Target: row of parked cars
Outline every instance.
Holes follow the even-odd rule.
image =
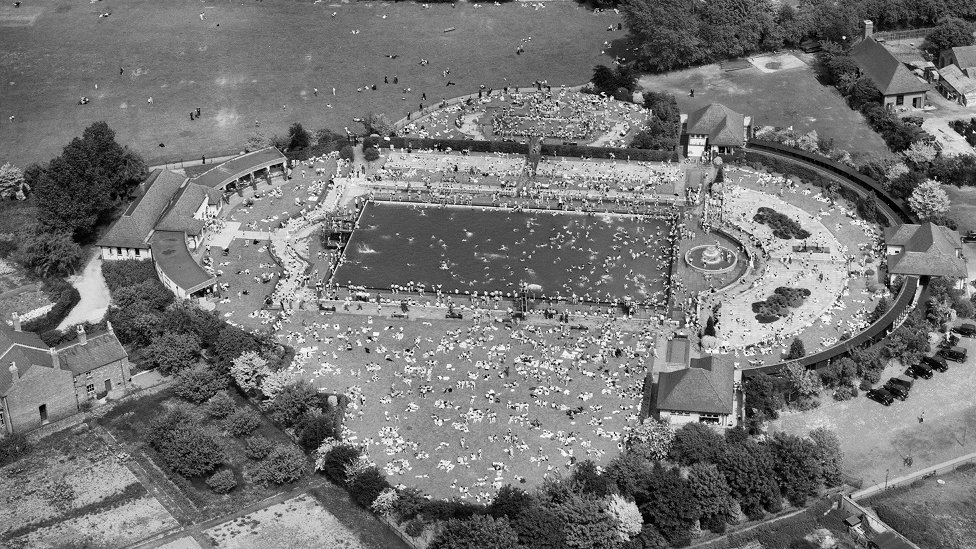
[[[934,356],[923,357],[922,361],[907,368],[904,374],[890,378],[882,387],[874,388],[867,392],[867,397],[889,407],[896,398],[903,401],[907,399],[915,380],[932,378],[935,372],[948,372],[948,360],[963,364],[967,359],[967,349],[958,346],[961,337],[976,337],[976,324],[964,324],[953,329],[947,338],[941,342],[938,350]]]

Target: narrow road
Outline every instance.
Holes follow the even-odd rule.
[[[81,298],[79,302],[59,325],[59,330],[72,325],[82,323],[86,321],[97,322],[101,320],[107,311],[111,298],[110,293],[103,276],[101,268],[102,262],[97,248],[81,274],[72,277],[68,280],[79,291]]]

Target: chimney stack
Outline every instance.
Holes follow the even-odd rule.
[[[868,38],[873,36],[873,22],[870,20],[864,20],[863,23],[864,28],[863,33],[863,38]]]
[[[77,325],[77,334],[78,340],[81,345],[85,345],[87,342],[87,335],[83,325]]]
[[[9,368],[13,382],[17,382],[19,379],[19,373],[15,362],[11,361]]]
[[[55,370],[60,370],[60,358],[57,352],[56,348],[52,347],[49,350],[51,357],[52,365]]]
[[[14,331],[20,332],[22,330],[21,325],[21,321],[18,313],[13,311],[12,315],[12,319],[13,327]]]
[[[108,333],[113,334],[114,334],[114,329],[111,322],[110,321],[106,321],[106,324]]]

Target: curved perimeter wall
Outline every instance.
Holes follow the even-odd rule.
[[[872,195],[879,201],[889,218],[896,223],[916,223],[917,219],[908,208],[904,201],[895,199],[886,193],[880,184],[850,167],[817,155],[775,143],[752,139],[747,144],[748,151],[785,160],[803,167],[830,174],[834,179],[864,195]],[[809,369],[826,367],[834,360],[847,355],[852,349],[877,342],[887,336],[909,313],[915,301],[916,294],[923,285],[919,277],[909,276],[904,281],[889,310],[874,323],[847,340],[841,341],[837,345],[794,361],[786,361],[756,368],[743,370],[743,376],[748,377],[761,373],[775,374],[791,363],[801,365]]]

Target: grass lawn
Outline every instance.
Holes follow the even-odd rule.
[[[927,549],[958,549],[972,547],[976,534],[976,515],[973,511],[976,507],[976,469],[969,463],[965,469],[925,480],[916,481],[908,486],[896,488],[861,502],[869,506],[888,524],[914,542]]]
[[[957,187],[943,184],[943,188],[949,196],[951,205],[949,213],[958,223],[958,230],[962,234],[972,230],[976,230],[976,187]]]
[[[190,404],[174,396],[171,390],[166,390],[155,395],[119,405],[99,420],[143,465],[155,483],[164,485],[175,484],[187,499],[195,521],[220,516],[292,488],[292,483],[277,487],[266,487],[250,481],[250,473],[259,462],[244,456],[244,439],[234,437],[223,429],[223,420],[211,418],[202,407]],[[205,479],[186,479],[168,470],[162,459],[146,442],[147,431],[150,422],[166,410],[178,406],[184,407],[193,419],[206,429],[216,434],[225,451],[226,462],[220,467],[233,471],[239,484],[229,495],[216,495],[205,485]],[[289,438],[262,416],[260,426],[251,436],[262,436],[276,444],[293,444]],[[232,390],[231,395],[240,407],[250,406]]]
[[[825,395],[819,408],[811,411],[785,413],[769,426],[773,429],[803,435],[818,427],[829,427],[838,434],[844,454],[844,472],[862,480],[865,486],[883,483],[887,472],[893,478],[976,451],[976,408],[972,396],[976,390],[976,376],[972,375],[973,361],[972,357],[967,364],[949,363],[949,372],[937,373],[931,380],[917,380],[907,401],[896,401],[889,408],[862,396],[845,402],[837,402]],[[900,373],[905,369],[892,364],[884,373],[883,380]],[[976,349],[976,340],[963,338],[962,343],[972,356]],[[913,457],[913,466],[907,467],[902,459],[907,456]],[[918,423],[917,418],[923,410],[925,414],[925,423]]]
[[[485,501],[504,483],[523,485],[527,489],[540,483],[545,475],[568,474],[572,461],[590,459],[604,464],[616,454],[625,429],[636,426],[647,354],[639,345],[652,343],[653,336],[624,332],[612,327],[599,333],[570,330],[564,337],[555,326],[529,326],[512,332],[498,323],[477,324],[470,321],[413,321],[374,316],[324,315],[297,311],[282,330],[285,340],[306,357],[300,373],[320,388],[352,395],[345,424],[353,442],[367,443],[370,457],[389,474],[391,483],[417,486],[436,497],[456,497]],[[613,357],[616,348],[622,349],[621,357]]]
[[[767,125],[790,127],[804,133],[815,129],[821,137],[833,137],[836,147],[852,152],[888,154],[886,145],[879,135],[870,129],[860,114],[850,109],[837,91],[818,82],[812,68],[805,64],[801,67],[769,73],[765,73],[754,67],[728,72],[723,71],[718,65],[709,65],[666,74],[645,76],[639,80],[640,86],[653,91],[667,91],[675,94],[682,113],[687,113],[713,102],[721,103],[745,115],[752,115],[755,128]],[[688,97],[691,89],[695,91],[695,97]]]
[[[4,518],[0,539],[0,545],[13,548],[28,547],[60,547],[69,542],[101,547],[123,547],[157,531],[175,525],[176,521],[158,501],[150,495],[134,475],[92,431],[80,433],[65,431],[42,439],[29,455],[0,469],[0,493],[5,494],[0,504],[0,513]]]
[[[361,129],[353,119],[368,110],[386,113],[394,120],[417,108],[423,91],[430,101],[476,92],[479,86],[529,85],[539,78],[555,86],[580,84],[588,80],[596,63],[610,63],[610,57],[601,53],[603,41],[623,35],[605,30],[622,19],[612,11],[596,14],[571,2],[546,3],[543,9],[527,3],[432,5],[426,10],[418,3],[356,2],[342,5],[284,0],[257,2],[217,2],[133,0],[114,5],[38,0],[29,7],[41,11],[33,26],[3,27],[0,38],[0,80],[3,86],[3,117],[0,126],[0,158],[21,164],[49,159],[93,121],[104,120],[118,132],[118,139],[151,159],[191,159],[239,150],[259,120],[261,132],[284,134],[288,125],[299,120],[310,131],[321,127]],[[523,55],[514,53],[520,40],[533,37]],[[201,107],[202,119],[191,122],[188,111]],[[378,90],[358,92],[357,88],[375,84]],[[91,104],[79,106],[79,97],[89,96]],[[430,65],[419,66],[420,58],[429,59]]]

